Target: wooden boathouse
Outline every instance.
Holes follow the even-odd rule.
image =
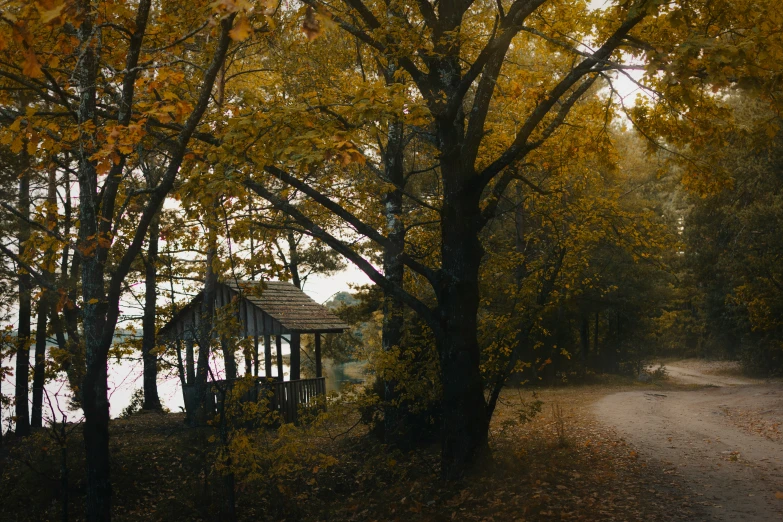
[[[238,338],[251,339],[253,348],[252,359],[246,359],[246,373],[256,377],[257,387],[272,387],[271,403],[286,422],[295,421],[299,405],[308,405],[319,395],[326,395],[326,384],[322,372],[321,335],[344,332],[349,327],[325,307],[312,299],[291,283],[276,281],[227,280],[216,284],[215,311],[233,304],[240,330],[233,335]],[[180,367],[186,403],[189,390],[195,381],[195,367],[194,344],[198,337],[204,293],[202,290],[159,331],[159,338],[186,344],[184,362],[180,356]],[[301,340],[303,335],[313,335],[315,378],[301,379]],[[290,345],[289,378],[285,380],[282,350],[283,339]],[[258,350],[263,341],[263,372],[260,371],[261,361]],[[217,400],[219,386],[213,386],[213,401]],[[219,380],[214,384],[227,384],[227,380]],[[272,349],[273,341],[275,346],[275,358]]]

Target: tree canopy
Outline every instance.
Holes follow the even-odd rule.
[[[674,342],[699,349],[721,336],[731,344],[756,343],[743,352],[756,367],[780,366],[780,316],[778,143],[783,14],[772,2],[635,0],[600,4],[571,0],[419,1],[307,0],[288,2],[237,0],[202,1],[12,0],[0,5],[0,226],[3,232],[0,292],[17,305],[17,432],[24,426],[34,303],[41,349],[35,351],[34,390],[40,390],[46,373],[64,372],[84,413],[88,469],[88,519],[105,521],[111,517],[107,377],[110,353],[122,354],[114,333],[123,321],[142,323],[142,337],[134,346],[145,360],[145,408],[160,408],[155,386],[159,365],[183,368],[181,348],[164,347],[155,334],[191,291],[203,291],[197,393],[206,405],[208,357],[223,357],[227,370],[241,348],[250,369],[249,348],[228,343],[210,297],[219,278],[288,279],[301,288],[312,274],[335,274],[351,262],[374,283],[357,308],[341,311],[358,322],[354,336],[332,346],[364,345],[378,378],[374,416],[387,442],[402,444],[422,419],[438,419],[443,478],[458,479],[487,457],[489,423],[505,385],[584,376],[587,371],[637,371],[641,360]],[[46,364],[46,333],[58,342]],[[138,301],[136,316],[124,302]],[[629,84],[641,94],[628,100]]]

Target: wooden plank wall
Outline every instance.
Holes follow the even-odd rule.
[[[250,303],[245,299],[241,299],[237,317],[243,325],[241,333],[243,337],[290,334],[291,333],[272,317]],[[174,328],[177,338],[184,340],[197,338],[201,320],[201,306],[197,304],[189,309],[183,316],[179,318]],[[224,284],[218,284],[216,290],[216,309],[230,304],[233,298],[240,294]]]

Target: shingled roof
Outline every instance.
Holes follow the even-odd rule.
[[[241,296],[239,314],[244,335],[284,334],[297,333],[338,333],[346,330],[350,327],[342,321],[324,306],[316,302],[293,284],[279,281],[263,281],[230,280],[218,283],[216,290],[216,307],[222,307],[229,303],[236,297]],[[179,337],[193,335],[200,322],[199,312],[204,292],[200,292],[161,329],[159,334],[165,337],[173,334]]]
[[[311,332],[344,331],[350,327],[346,324],[325,307],[315,301],[302,291],[291,283],[279,281],[267,281],[263,282],[237,280],[223,283],[236,293],[242,291],[247,300],[277,321],[286,329],[293,332]]]

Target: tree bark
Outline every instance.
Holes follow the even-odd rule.
[[[201,306],[201,314],[200,329],[198,333],[198,340],[199,348],[197,368],[195,376],[194,392],[196,410],[188,413],[190,425],[205,425],[208,414],[207,402],[208,396],[208,370],[212,339],[213,321],[215,310],[215,303],[217,288],[217,276],[213,270],[213,261],[217,253],[215,232],[210,229],[209,246],[207,251],[205,281]]]
[[[45,369],[48,316],[56,317],[56,294],[46,289],[42,289],[37,311],[38,315],[37,323],[36,338],[35,360],[33,378],[33,398],[31,426],[36,427],[43,427],[43,401],[45,378]],[[48,169],[47,205],[46,212],[46,225],[49,230],[57,231],[57,170],[53,164]],[[42,273],[48,282],[53,283],[57,252],[50,248],[46,251]],[[60,328],[60,338],[58,338],[58,344],[63,341],[61,348],[65,348],[64,337]],[[55,327],[59,326],[59,321],[53,321]]]
[[[82,255],[81,260],[81,273],[83,305],[82,311],[86,368],[83,384],[81,388],[85,420],[83,431],[86,451],[87,491],[86,511],[88,521],[111,520],[111,495],[109,443],[109,405],[107,391],[107,360],[102,355],[104,346],[102,340],[106,324],[107,306],[104,289],[104,265],[98,255]],[[84,251],[94,250],[99,228],[97,181],[97,172],[90,156],[96,136],[86,128],[81,131],[80,141],[87,146],[79,155],[79,163],[77,175],[79,183],[79,243]],[[79,119],[81,123],[94,123],[96,110],[98,61],[93,34],[93,3],[88,0],[81,0],[77,10],[83,18],[78,30],[78,36],[84,47],[76,74],[80,91]]]
[[[399,121],[392,121],[389,125],[387,142],[383,158],[385,181],[393,185],[393,189],[385,192],[383,200],[386,223],[386,234],[389,241],[383,252],[383,268],[385,277],[400,288],[404,288],[404,266],[401,257],[405,247],[405,226],[402,218],[403,208],[403,188],[405,184],[404,167],[403,124]],[[402,341],[404,325],[404,306],[401,300],[392,293],[384,290],[382,334],[382,349],[386,352],[402,348]],[[384,419],[383,432],[385,443],[396,443],[400,437],[405,414],[398,399],[397,381],[385,378],[382,383],[384,406]],[[394,68],[390,70],[388,76],[393,77]]]
[[[458,478],[488,452],[488,429],[489,421],[480,371],[480,350],[477,338],[477,320],[479,301],[478,272],[484,251],[479,238],[480,226],[479,195],[464,181],[470,178],[470,173],[456,165],[458,158],[444,159],[442,168],[452,169],[453,175],[445,177],[441,227],[442,240],[441,247],[442,275],[437,289],[438,305],[437,312],[440,325],[435,332],[440,358],[443,395],[442,458],[442,474],[449,479]],[[442,133],[442,149],[448,150],[451,137],[449,129]]]
[[[96,165],[93,155],[99,141],[96,131],[98,124],[97,113],[99,53],[102,45],[101,28],[95,26],[95,1],[77,0],[76,11],[80,23],[77,34],[81,47],[78,63],[74,72],[79,102],[77,113],[80,133],[78,152],[79,211],[78,254],[81,260],[82,309],[86,370],[82,388],[82,403],[85,419],[83,430],[86,452],[87,485],[86,517],[89,522],[111,520],[111,494],[109,440],[109,406],[107,392],[107,376],[108,356],[120,312],[119,306],[124,280],[141,250],[151,221],[160,210],[166,196],[172,188],[186,152],[188,144],[211,101],[215,79],[224,61],[231,40],[229,35],[236,13],[227,14],[220,21],[220,32],[214,53],[200,84],[197,101],[172,144],[167,166],[159,184],[150,194],[126,249],[112,265],[111,275],[107,278],[106,267],[114,237],[116,202],[127,158],[123,154],[110,168],[99,191]],[[141,69],[138,65],[152,1],[140,0],[129,41],[120,99],[117,108],[118,125],[130,125],[136,79]],[[206,365],[198,369],[206,373]]]
[[[287,236],[288,250],[289,248],[288,267],[292,280],[292,284],[297,288],[301,289],[301,280],[299,268],[300,262],[300,258],[298,250],[298,246],[293,231],[288,231]]]
[[[25,436],[30,435],[30,419],[28,399],[29,389],[29,350],[31,331],[31,277],[28,273],[19,273],[18,280],[19,303],[18,316],[15,385],[15,399],[16,435]],[[23,218],[19,217],[18,246],[20,258],[24,258],[26,249],[25,243],[30,239],[30,226],[28,221],[30,213],[30,184],[29,161],[27,155],[23,151],[22,156],[18,200],[19,211]]]
[[[459,285],[442,290],[439,309],[442,320],[442,331],[435,335],[440,358],[443,393],[442,404],[443,412],[441,465],[443,476],[448,479],[457,479],[483,456],[488,453],[488,427],[489,421],[483,391],[483,384],[479,370],[479,348],[477,340],[476,319],[478,299],[473,299],[478,293],[478,285],[470,281],[463,281]]]
[[[187,384],[192,385],[195,383],[195,364],[194,347],[194,343],[193,339],[188,339],[185,341],[186,347],[186,356],[185,360],[186,374],[186,380]]]
[[[157,386],[157,356],[155,352],[156,344],[156,325],[157,285],[157,271],[159,236],[159,217],[155,216],[150,224],[147,257],[145,265],[145,299],[142,323],[143,334],[142,345],[144,402],[142,408],[146,410],[161,410],[162,406],[159,398]]]
[[[47,317],[49,305],[48,293],[44,291],[38,303],[37,310],[36,339],[34,360],[35,360],[33,376],[33,397],[31,415],[31,427],[38,428],[43,427],[43,400],[45,376],[45,360],[47,337],[46,333],[47,329]]]
[[[224,359],[225,371],[225,376],[227,380],[232,380],[237,378],[238,372],[233,343],[231,343],[229,339],[221,337],[221,341],[220,344]]]

